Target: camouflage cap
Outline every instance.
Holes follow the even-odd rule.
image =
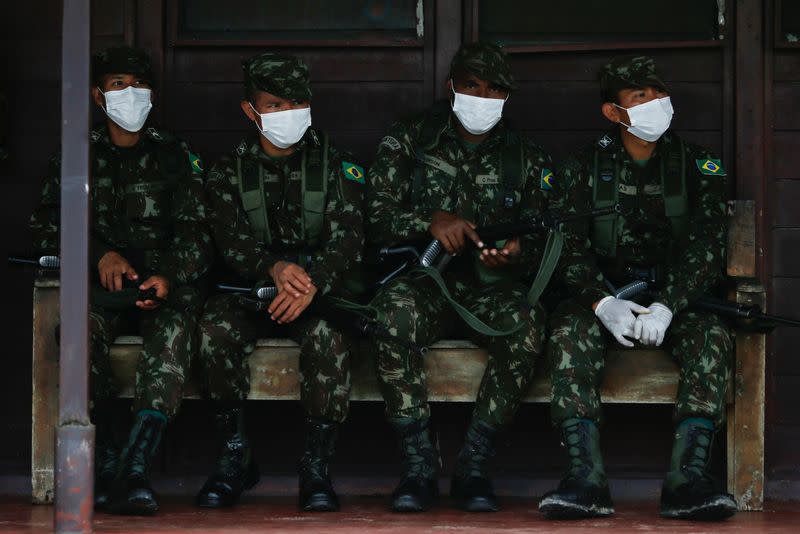
[[[99,83],[103,75],[115,73],[120,74],[133,74],[152,84],[153,80],[151,63],[149,55],[143,49],[126,46],[119,46],[106,49],[92,56],[92,76],[95,83]]]
[[[614,101],[619,90],[630,88],[654,87],[667,93],[667,88],[665,84],[656,72],[654,60],[648,56],[623,56],[615,58],[610,62],[602,67],[599,75],[601,87],[601,91],[604,101]]]
[[[504,50],[496,44],[483,42],[463,44],[452,59],[450,70],[450,76],[462,69],[475,75],[480,78],[494,83],[510,90],[516,89],[513,75]]]
[[[302,60],[294,56],[285,55],[274,53],[265,53],[246,60],[242,64],[244,72],[244,83],[248,93],[257,90],[265,91],[282,98],[291,99],[310,100],[312,95],[310,87],[309,69]]]

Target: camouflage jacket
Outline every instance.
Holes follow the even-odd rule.
[[[317,143],[319,138],[315,130],[309,129],[295,152],[286,158],[271,158],[263,152],[257,134],[244,139],[235,151],[221,158],[208,173],[206,190],[209,206],[209,221],[216,246],[226,265],[235,271],[238,276],[252,282],[269,279],[268,271],[277,261],[285,259],[296,261],[297,250],[311,257],[311,266],[308,272],[321,295],[340,289],[344,274],[355,270],[362,260],[364,242],[363,221],[363,175],[359,181],[344,172],[346,163],[353,160],[331,145],[329,149],[328,182],[322,232],[316,247],[309,250],[307,239],[302,233],[303,223],[302,196],[300,175],[302,153],[312,143]],[[262,166],[264,174],[264,192],[272,240],[271,246],[265,245],[251,226],[241,198],[238,182],[236,159],[242,157],[243,174],[247,166]]]
[[[686,183],[688,202],[688,233],[680,239],[673,234],[671,222],[665,213],[660,168],[664,141],[676,137],[674,133],[667,131],[644,168],[630,159],[618,131],[604,139],[604,145],[610,138],[611,142],[605,149],[621,162],[619,181],[619,201],[625,211],[617,223],[617,249],[615,258],[600,258],[593,247],[590,222],[571,223],[568,227],[568,244],[562,256],[561,278],[571,294],[588,305],[609,294],[600,271],[624,264],[661,265],[663,272],[663,288],[655,300],[663,303],[675,313],[686,308],[691,301],[703,294],[719,282],[724,264],[727,226],[726,207],[728,192],[724,170],[715,175],[702,172],[698,163],[714,159],[714,155],[702,147],[684,142]],[[569,156],[559,171],[554,192],[554,207],[572,213],[593,208],[594,158],[596,143]]]
[[[90,146],[92,153],[90,254],[90,265],[95,266],[108,251],[117,251],[142,275],[160,274],[179,284],[192,283],[208,269],[213,251],[209,234],[203,232],[205,215],[202,164],[187,143],[162,130],[147,127],[137,145],[127,148],[116,147],[111,141],[107,129],[105,125],[91,130]],[[58,155],[51,159],[49,171],[44,181],[40,204],[31,218],[35,249],[42,253],[58,253],[59,235],[61,159]]]
[[[368,239],[372,245],[384,245],[408,240],[431,239],[428,230],[433,212],[439,210],[455,213],[480,226],[511,222],[538,214],[547,208],[552,165],[550,157],[539,147],[520,134],[523,160],[519,182],[513,192],[514,202],[510,207],[503,203],[504,185],[499,170],[508,132],[505,121],[501,120],[484,141],[473,150],[466,148],[454,126],[456,119],[451,113],[439,135],[436,146],[427,151],[421,190],[417,193],[418,203],[413,206],[412,199],[417,146],[426,115],[422,114],[394,125],[380,144],[375,162],[369,172],[368,209],[369,218]],[[523,237],[520,262],[533,273],[537,270],[544,243],[543,234]]]

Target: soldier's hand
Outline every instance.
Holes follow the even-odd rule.
[[[607,329],[621,345],[632,348],[635,344],[626,337],[634,337],[634,324],[637,319],[637,314],[646,314],[651,313],[649,309],[629,300],[619,299],[612,296],[607,296],[596,303],[593,307],[596,315]]]
[[[475,224],[452,213],[441,211],[435,211],[432,216],[432,220],[428,230],[434,238],[441,242],[449,254],[455,254],[463,250],[467,238],[474,242],[477,247],[483,248],[483,243],[478,235],[475,231]]]
[[[308,294],[313,284],[311,278],[304,269],[295,263],[284,261],[279,261],[274,264],[269,273],[279,291],[288,291],[293,297],[297,298],[304,294]]]
[[[520,238],[513,238],[506,241],[501,249],[491,248],[485,248],[481,250],[480,259],[483,264],[490,268],[497,268],[507,265],[521,254],[521,247]]]
[[[167,278],[159,275],[154,275],[145,280],[139,287],[140,290],[146,290],[152,288],[156,288],[156,297],[160,300],[152,300],[148,299],[143,301],[139,300],[136,301],[136,306],[145,310],[150,310],[158,308],[160,305],[161,301],[165,300],[169,292],[169,282]]]
[[[103,256],[98,263],[98,272],[101,285],[108,291],[120,291],[123,287],[123,276],[132,281],[138,279],[138,275],[128,261],[118,253],[114,251],[110,251]]]
[[[317,288],[312,285],[307,294],[303,294],[298,297],[291,296],[291,293],[284,291],[279,293],[277,297],[271,302],[268,310],[272,319],[276,321],[280,324],[287,324],[295,320],[311,303],[317,292]]]

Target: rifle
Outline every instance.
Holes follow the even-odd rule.
[[[768,333],[779,326],[800,327],[800,320],[773,315],[765,314],[758,305],[748,305],[708,296],[703,296],[690,304],[693,308],[712,312],[724,317],[736,320],[738,325],[744,330],[753,332]],[[638,295],[649,292],[659,278],[657,270],[653,269],[627,269],[626,274],[632,275],[633,281],[617,290],[607,279],[606,283],[615,297],[628,300]]]
[[[368,308],[336,297],[324,296],[315,299],[303,313],[311,313],[323,317],[330,322],[355,332],[362,336],[386,340],[421,356],[426,356],[428,348],[391,334],[385,325],[359,312],[358,309]],[[222,291],[236,294],[238,305],[251,311],[258,312],[265,312],[269,307],[270,302],[278,295],[278,288],[274,286],[265,286],[251,288],[219,284],[215,287]]]
[[[137,301],[150,300],[156,302],[163,302],[163,299],[158,298],[154,287],[144,290],[138,289],[141,282],[129,280],[123,276],[123,288],[119,291],[108,291],[97,283],[90,284],[90,302],[100,307],[115,311],[121,311],[134,308]],[[12,265],[37,267],[40,273],[47,277],[51,277],[60,270],[60,257],[52,255],[45,255],[34,259],[8,256],[8,263]]]
[[[553,212],[547,212],[513,223],[504,223],[479,227],[475,231],[481,238],[485,245],[492,244],[492,249],[497,241],[531,234],[541,230],[556,231],[565,223],[623,212],[621,206],[617,204],[603,208],[596,208],[586,212],[563,215]],[[396,256],[408,258],[396,268],[377,282],[379,287],[384,285],[401,274],[418,266],[425,267],[432,267],[442,273],[454,256],[446,252],[443,244],[434,238],[420,253],[418,249],[418,242],[409,242],[390,247],[381,248],[378,252],[378,262],[384,262],[390,257]]]

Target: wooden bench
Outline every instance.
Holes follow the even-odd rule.
[[[765,339],[763,335],[738,332],[736,343],[736,373],[728,393],[727,410],[727,483],[741,510],[761,510],[763,503],[763,463],[764,431],[763,427]],[[58,312],[58,281],[37,281],[34,290],[32,472],[32,497],[34,503],[47,503],[53,500],[54,428],[57,422],[58,354],[54,333]],[[602,395],[604,403],[674,404],[679,370],[666,353],[659,350],[621,350],[608,352]],[[426,358],[430,399],[434,401],[474,402],[486,361],[485,351],[466,341],[451,340],[434,344]],[[260,340],[251,358],[251,400],[295,400],[299,398],[297,345],[288,339]],[[733,214],[728,272],[738,280],[736,299],[740,302],[764,304],[764,289],[752,280],[754,270],[747,266],[749,260],[754,267],[754,251],[752,225],[752,203],[740,203],[731,207]],[[140,337],[120,337],[112,349],[112,363],[123,397],[132,397],[136,362],[141,346]],[[372,365],[368,358],[360,354],[354,358],[352,401],[382,401]],[[544,365],[540,369],[525,402],[549,402],[550,384]],[[187,398],[198,398],[196,385],[188,384],[186,394]]]

